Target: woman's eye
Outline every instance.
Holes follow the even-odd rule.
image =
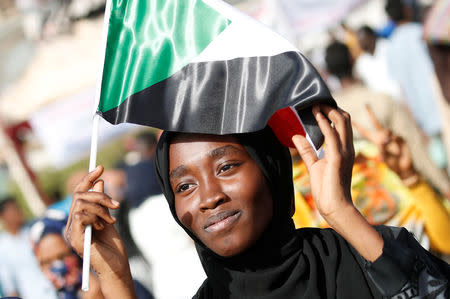
[[[235,167],[240,165],[240,163],[229,163],[231,164],[226,164],[221,167],[219,171],[219,173],[222,173],[227,171]]]
[[[177,190],[177,193],[185,191],[189,189],[190,185],[191,184],[183,184],[179,186],[178,185],[176,192]]]

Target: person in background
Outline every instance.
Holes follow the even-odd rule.
[[[362,53],[363,50],[360,45],[358,41],[357,35],[355,31],[347,26],[344,21],[339,25],[342,29],[343,33],[341,38],[339,39],[341,40],[346,44],[349,49],[353,59],[357,59]]]
[[[44,39],[51,38],[58,34],[70,32],[71,26],[71,21],[68,12],[69,6],[72,1],[70,0],[15,0],[16,7],[22,13],[24,33],[27,39],[37,41]]]
[[[151,132],[146,131],[140,134],[136,138],[136,150],[139,154],[139,160],[135,165],[125,166],[124,170],[126,177],[127,188],[125,192],[125,197],[129,202],[130,209],[136,208],[145,200],[150,196],[160,194],[161,190],[156,178],[155,168],[153,162],[157,140],[155,135]]]
[[[138,297],[138,299],[148,299],[154,296],[149,292],[152,288],[150,270],[150,266],[141,253],[131,235],[129,224],[129,203],[124,198],[126,187],[126,182],[125,173],[119,169],[112,169],[105,172],[102,177],[105,181],[105,188],[114,199],[122,203],[120,209],[111,213],[117,218],[116,227],[125,242],[131,268],[133,279]],[[44,215],[48,218],[59,218],[63,215],[68,216],[70,211],[70,206],[72,202],[72,194],[77,183],[84,175],[82,172],[74,172],[68,179],[66,183],[66,196],[60,201],[48,207]]]
[[[363,26],[357,30],[357,34],[358,40],[363,52],[356,60],[354,67],[355,76],[361,79],[368,88],[376,92],[387,94],[397,101],[402,100],[402,95],[400,87],[390,76],[387,66],[386,55],[386,51],[388,40],[381,38],[379,38],[372,28],[368,26]]]
[[[448,254],[450,250],[450,230],[448,214],[440,197],[436,194],[428,195],[421,201],[411,196],[408,186],[401,179],[404,173],[397,173],[395,168],[390,170],[389,161],[385,161],[376,144],[368,142],[363,135],[355,131],[354,140],[356,155],[351,186],[352,197],[355,205],[371,224],[382,224],[404,226],[413,233],[425,248],[431,248],[440,253]],[[406,137],[411,144],[415,145],[416,154],[414,162],[418,161],[421,167],[432,167],[428,174],[435,175],[441,173],[445,184],[446,175],[430,162],[425,149],[420,143],[420,129],[414,127],[414,122],[400,105],[385,95],[370,91],[355,79],[352,75],[351,57],[347,48],[343,43],[335,42],[327,48],[326,60],[329,71],[341,80],[342,90],[334,94],[337,104],[348,110],[352,116],[353,121],[368,131],[373,127],[373,119],[379,119],[380,126],[387,128],[396,135]],[[294,221],[297,227],[313,226],[326,227],[329,226],[320,216],[315,207],[311,192],[306,166],[297,154],[293,154],[294,162],[293,172],[296,194]],[[364,112],[367,106],[373,107],[374,111],[370,116]],[[423,159],[428,159],[428,163],[424,163]],[[434,217],[439,214],[443,217]],[[410,155],[405,158],[412,159]],[[432,190],[428,185],[428,190]]]
[[[450,118],[450,0],[437,0],[430,10],[424,25],[424,38],[428,45],[429,50],[435,69],[437,78],[435,86],[439,97],[439,110],[443,120],[448,120],[443,122],[442,132],[447,154],[447,157],[450,157],[450,121],[448,121]],[[447,173],[450,175],[450,163],[447,164]]]
[[[416,169],[420,169],[422,175],[445,196],[450,199],[450,183],[447,175],[433,163],[426,149],[423,145],[424,139],[420,129],[402,106],[387,95],[372,91],[358,81],[353,75],[353,65],[349,50],[345,45],[339,42],[334,42],[327,47],[326,52],[326,63],[328,71],[339,79],[342,87],[339,91],[333,94],[339,106],[348,111],[355,121],[359,123],[366,128],[370,128],[372,124],[365,114],[360,112],[365,110],[365,106],[369,105],[382,125],[403,138],[411,149],[414,164]],[[354,137],[356,140],[361,139],[362,136],[355,132]]]
[[[151,263],[153,286],[152,292],[156,298],[181,299],[187,298],[186,294],[193,294],[206,277],[205,273],[202,267],[196,251],[194,242],[189,238],[172,217],[170,211],[167,207],[167,203],[163,194],[159,194],[150,197],[137,208],[131,211],[129,215],[129,219],[132,236],[143,255]],[[131,271],[133,271],[133,265],[130,260]],[[120,209],[124,207],[122,202]],[[176,287],[172,284],[176,281]]]
[[[58,218],[54,212],[52,217],[42,218],[33,224],[30,231],[30,238],[33,246],[33,250],[38,261],[42,272],[53,285],[57,292],[59,299],[102,299],[103,297],[100,287],[96,278],[91,272],[90,277],[90,287],[88,292],[81,292],[81,259],[71,249],[66,243],[63,234],[64,229],[67,222],[66,216],[61,212]]]
[[[388,20],[388,22],[381,28],[376,31],[377,36],[378,36],[381,38],[389,38],[389,37],[395,29],[395,22],[391,21],[393,20]]]
[[[55,210],[59,212],[59,211],[63,212],[67,217],[69,213],[72,200],[72,193],[76,185],[76,183],[82,176],[83,178],[83,172],[79,171],[71,174],[67,180],[65,184],[65,194],[63,198],[61,200],[54,203],[47,207],[46,214],[51,213]]]
[[[420,219],[423,219],[424,229],[430,240],[431,249],[439,253],[450,255],[450,214],[443,204],[443,200],[424,179],[414,166],[410,150],[403,138],[394,134],[380,123],[371,109],[366,106],[366,114],[372,123],[372,129],[367,129],[356,122],[353,122],[353,126],[366,139],[376,146],[381,154],[383,160],[387,165],[400,179],[402,183],[407,189],[408,200],[403,203],[403,210],[388,224],[396,226],[408,226],[408,223],[416,222]]]
[[[442,132],[442,121],[441,116],[438,110],[438,100],[434,88],[435,73],[423,36],[423,25],[413,22],[414,18],[414,9],[410,2],[407,6],[403,0],[387,0],[385,8],[388,15],[396,24],[396,28],[389,38],[390,42],[387,49],[387,55],[388,69],[393,79],[397,81],[401,87],[407,104],[413,116],[428,138],[427,143],[431,158],[441,168],[445,168],[447,164],[447,160],[441,134]]]
[[[373,128],[368,129],[353,121],[353,125],[362,136],[371,142],[367,148],[362,151],[357,149],[351,186],[351,193],[355,205],[371,224],[382,224],[394,226],[402,226],[408,229],[423,246],[431,250],[438,255],[448,256],[450,252],[450,214],[444,205],[443,200],[417,171],[412,162],[411,153],[403,139],[384,127],[379,123],[371,109],[367,107],[367,113],[363,113],[369,120]],[[296,151],[290,151],[293,158],[293,172],[295,193],[295,212],[293,219],[297,227],[315,226],[320,227],[329,227],[327,223],[320,217],[315,206],[311,203],[312,197],[308,177],[303,174],[307,171],[305,165]]]
[[[29,227],[24,225],[25,221],[23,213],[13,198],[9,197],[0,201],[0,217],[5,231],[0,232],[0,283],[3,289],[5,296],[19,296],[25,299],[45,298],[56,299],[56,294],[52,285],[44,276],[40,270],[39,266],[33,253],[29,239]]]
[[[424,26],[424,38],[427,43],[435,69],[438,78],[444,95],[447,102],[450,103],[450,44],[450,0],[436,0],[430,11],[426,18]]]

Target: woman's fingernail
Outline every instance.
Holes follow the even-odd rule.
[[[315,113],[319,110],[319,106],[318,105],[314,105],[312,109],[313,113]]]
[[[91,173],[96,172],[98,170],[99,166],[97,166],[91,171],[89,172]]]
[[[111,216],[112,220],[115,222],[117,219],[113,216]]]
[[[115,200],[111,200],[111,201],[114,206],[118,206],[121,204],[119,202]]]

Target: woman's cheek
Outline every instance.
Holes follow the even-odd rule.
[[[181,223],[187,228],[195,233],[193,226],[195,210],[193,208],[193,204],[188,202],[186,199],[180,199],[177,201],[181,202],[177,205],[177,203],[175,204],[175,208],[177,216]]]

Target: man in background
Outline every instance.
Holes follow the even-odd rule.
[[[52,285],[43,275],[36,260],[32,250],[29,235],[29,228],[24,225],[24,216],[21,210],[13,198],[7,198],[0,201],[0,219],[5,230],[0,233],[0,282],[5,296],[19,296],[24,299],[46,298],[51,299],[56,299],[56,293]]]
[[[129,165],[124,168],[126,176],[127,187],[125,193],[125,198],[129,203],[129,207],[132,209],[136,208],[150,196],[156,195],[162,193],[157,179],[153,161],[155,153],[157,141],[156,136],[151,132],[143,132],[136,137],[136,151],[139,155],[139,161],[133,165]]]
[[[414,18],[414,10],[412,6],[401,0],[388,0],[386,4],[386,11],[391,20],[395,22],[396,27],[389,39],[390,41],[387,51],[388,70],[393,79],[397,81],[401,87],[407,104],[416,121],[428,137],[428,146],[431,157],[436,164],[441,168],[445,168],[447,163],[447,159],[444,146],[442,142],[442,119],[437,107],[439,100],[434,89],[435,72],[428,52],[426,43],[423,39],[423,27],[420,23],[413,22]]]
[[[363,53],[355,60],[355,75],[363,81],[368,88],[374,91],[390,95],[394,99],[398,101],[402,100],[402,95],[400,87],[391,77],[388,70],[386,54],[388,44],[388,40],[378,37],[374,30],[366,25],[358,29],[357,34],[358,40],[363,51]]]
[[[444,195],[450,198],[450,183],[446,174],[433,163],[430,158],[426,149],[423,145],[423,138],[420,130],[413,119],[409,115],[402,106],[387,95],[375,92],[371,90],[358,81],[353,75],[353,64],[349,49],[342,43],[338,42],[334,42],[326,49],[326,62],[328,71],[339,79],[342,89],[333,94],[339,106],[351,115],[353,120],[358,123],[369,129],[371,125],[370,121],[365,114],[360,112],[365,110],[366,105],[370,106],[381,124],[405,140],[412,151],[413,162],[420,171],[423,176]],[[354,132],[355,140],[362,139],[358,132]]]

